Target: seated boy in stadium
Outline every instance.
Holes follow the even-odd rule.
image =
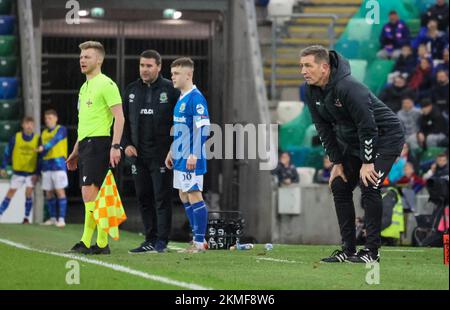
[[[3,177],[7,177],[6,168],[11,163],[13,172],[10,183],[10,187],[5,197],[0,206],[0,218],[9,206],[11,200],[18,189],[25,185],[26,187],[25,193],[26,197],[25,208],[25,216],[23,220],[23,224],[28,224],[30,213],[31,215],[33,189],[38,177],[38,154],[36,151],[39,144],[39,135],[34,133],[34,127],[35,125],[33,117],[25,117],[21,122],[22,130],[16,133],[10,140],[8,145],[5,150],[4,157],[0,169],[0,173]]]
[[[38,152],[42,154],[42,163],[41,167],[42,173],[42,188],[46,193],[47,204],[50,218],[43,225],[55,225],[61,228],[65,227],[65,218],[67,205],[67,201],[65,193],[65,189],[68,185],[67,170],[65,161],[66,161],[68,149],[67,144],[67,130],[64,126],[58,125],[58,116],[55,110],[52,109],[45,111],[44,118],[46,127],[41,134],[41,141],[42,145],[39,146]],[[56,218],[57,214],[56,203],[59,207],[58,221]]]

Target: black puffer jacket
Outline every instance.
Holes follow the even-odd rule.
[[[329,82],[323,89],[317,86],[306,85],[306,101],[323,145],[332,163],[342,163],[344,154],[357,156],[365,163],[373,163],[377,153],[389,155],[399,155],[404,142],[404,133],[400,121],[394,112],[382,102],[364,85],[352,77],[349,62],[335,51],[330,51],[330,57],[331,73]]]
[[[175,89],[171,81],[164,78],[160,75],[156,81],[149,86],[139,79],[131,83],[127,86],[123,96],[123,110],[125,118],[124,131],[122,137],[121,145],[125,148],[130,145],[132,145],[138,148],[140,139],[139,132],[140,109],[144,102],[147,88],[151,88],[152,103],[152,107],[154,111],[154,120],[151,135],[154,136],[157,153],[155,157],[165,158],[173,140],[170,134],[170,130],[173,123],[173,109],[180,95],[179,90]]]

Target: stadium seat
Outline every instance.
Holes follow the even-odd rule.
[[[17,59],[18,58],[9,56],[7,57],[0,57],[0,76],[5,77],[11,77],[16,75],[17,69]]]
[[[420,157],[420,161],[423,162],[435,159],[438,155],[444,153],[446,149],[447,148],[441,147],[428,147],[426,150],[421,153]]]
[[[341,39],[336,43],[334,47],[336,51],[337,51],[345,57],[350,59],[354,59],[358,58],[359,42],[354,40],[348,40],[344,38],[342,39]]]
[[[298,175],[299,173],[300,185],[306,185],[313,184],[314,178],[315,173],[316,169],[311,167],[298,167],[297,169]]]
[[[0,99],[12,99],[17,97],[18,93],[18,82],[17,78],[11,77],[0,77]]]
[[[365,60],[369,63],[371,63],[376,57],[377,53],[380,49],[380,45],[378,40],[376,39],[372,39],[374,40],[360,42],[358,53],[356,58],[359,59]]]
[[[15,16],[3,15],[1,16],[0,17],[0,35],[9,35],[13,33],[14,32]]]
[[[0,0],[0,15],[6,15],[10,14],[11,10],[11,0]]]
[[[416,5],[416,1],[414,0],[403,0],[401,1],[406,11],[408,11],[410,15],[410,18],[416,17],[420,16],[421,11],[420,11],[418,6]],[[408,20],[407,18],[405,21]],[[419,0],[421,1],[423,0]]]
[[[304,106],[304,103],[299,101],[281,101],[278,103],[277,110],[277,119],[280,124],[283,124],[291,121],[297,117],[302,111]]]
[[[0,36],[0,57],[3,56],[10,56],[15,54],[17,46],[17,40],[15,36],[10,35],[6,35],[4,36]]]
[[[406,21],[406,23],[410,31],[412,37],[413,36],[417,36],[420,30],[421,26],[420,23],[421,25],[420,19],[413,19]]]
[[[312,141],[313,137],[317,135],[318,134],[316,128],[314,124],[311,124],[307,129],[305,133],[304,139],[303,146],[311,147],[312,145]]]
[[[363,82],[365,77],[367,65],[367,61],[366,60],[358,59],[350,59],[349,61],[350,63],[352,76],[358,80],[358,81]]]
[[[280,125],[279,134],[279,143],[280,149],[284,151],[288,151],[288,149],[301,147],[303,143],[305,134],[307,129],[312,123],[311,116],[308,108],[304,107],[302,111],[296,118],[289,122],[284,124]]]
[[[405,5],[405,1],[380,0],[375,1],[379,4],[380,12],[379,11],[380,21],[380,25],[385,24],[388,20],[388,15],[391,10],[396,10],[402,20],[407,20],[413,18],[417,18],[419,11],[415,9],[415,6],[411,5]],[[373,5],[367,2],[374,2],[371,0],[364,0],[360,7],[359,11],[352,18],[365,18],[367,14],[368,10],[367,8],[373,8]],[[366,7],[366,6],[367,4],[370,4]],[[412,0],[408,0],[411,2]],[[423,1],[419,0],[417,1]]]
[[[6,142],[0,142],[0,164],[3,160],[3,158],[4,152],[6,148],[8,143]]]
[[[0,142],[8,142],[13,135],[20,130],[20,121],[16,121],[2,120],[4,121],[0,121]]]
[[[371,90],[376,96],[386,82],[387,78],[387,75],[391,72],[394,65],[396,61],[390,60],[385,60],[377,59],[370,65],[366,73],[364,82]]]
[[[431,7],[436,4],[436,0],[416,0],[416,6],[420,12],[424,12],[426,11]]]
[[[325,154],[325,152],[322,146],[318,146],[316,147],[311,147],[309,151],[306,158],[305,163],[304,165],[308,167],[313,167],[317,169],[321,169],[323,166],[323,158]]]
[[[19,100],[15,99],[12,99],[8,100],[0,100],[0,120],[5,120],[18,119],[20,115],[20,109],[21,103]]]
[[[297,167],[304,167],[308,156],[311,149],[310,147],[306,147],[302,146],[303,147],[290,147],[289,149],[285,150],[290,154],[291,158],[291,163]]]
[[[347,30],[344,35],[346,36],[348,40],[362,41],[366,41],[369,38],[371,38],[372,32],[372,25],[366,22],[365,18],[352,18],[347,25]]]

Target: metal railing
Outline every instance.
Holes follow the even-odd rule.
[[[289,20],[295,18],[329,18],[330,22],[328,26],[329,47],[332,48],[334,45],[334,41],[336,37],[334,27],[338,18],[337,14],[309,13],[296,13],[289,15],[273,15],[268,17],[272,21],[271,52],[271,77],[270,81],[271,91],[271,99],[276,99],[277,97],[276,81],[277,77],[276,73],[277,49],[277,45],[279,37],[282,27],[285,27],[284,22],[280,23],[280,20]]]

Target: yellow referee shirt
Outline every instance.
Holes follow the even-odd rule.
[[[111,127],[113,120],[113,114],[109,108],[122,102],[119,90],[115,82],[105,75],[101,73],[93,78],[85,82],[80,89],[78,103],[79,116],[78,129],[78,142],[88,137],[106,136],[110,136],[111,132]]]

